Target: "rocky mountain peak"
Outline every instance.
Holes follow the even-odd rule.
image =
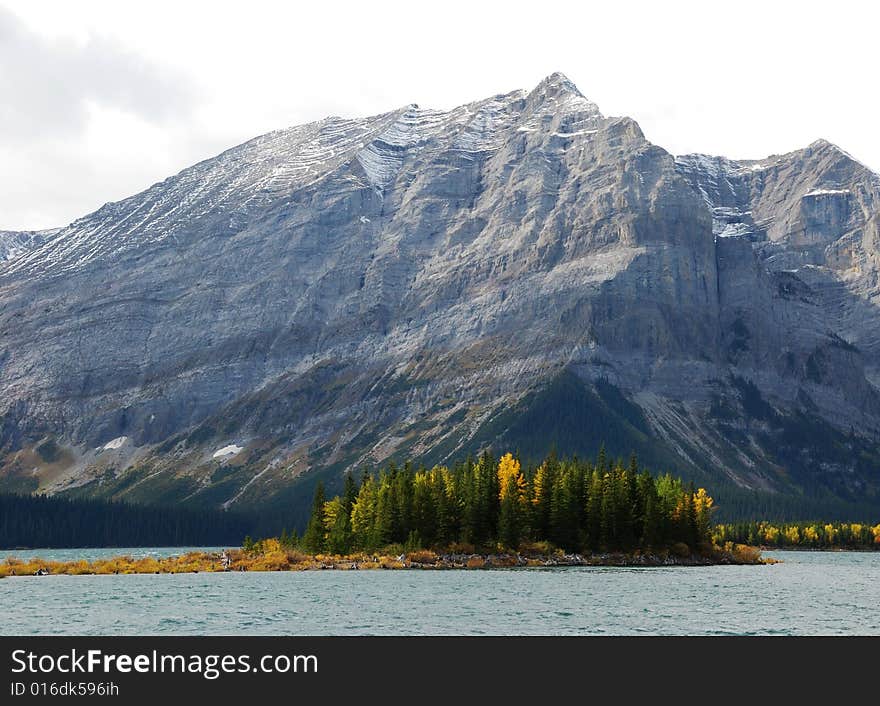
[[[554,72],[542,80],[527,96],[527,103],[535,107],[539,106],[546,110],[553,110],[561,112],[570,112],[574,110],[600,117],[601,113],[597,105],[585,97],[571,80],[560,72]]]
[[[700,154],[676,158],[647,142],[631,118],[606,119],[566,76],[554,72],[530,91],[500,94],[444,111],[410,105],[368,118],[332,118],[259,136],[32,242],[20,234],[0,234],[0,243],[21,253],[0,266],[0,488],[101,493],[143,501],[176,499],[213,506],[260,505],[305,481],[392,458],[444,462],[491,445],[535,459],[551,444],[564,453],[592,454],[604,440],[613,454],[636,452],[652,467],[751,488],[808,488],[841,497],[880,492],[880,321],[879,188],[851,158],[824,141],[794,153],[744,163]]]
[[[570,80],[565,74],[557,71],[547,76],[536,86],[535,91],[542,91],[562,93],[568,93],[583,97],[583,95],[573,81]]]

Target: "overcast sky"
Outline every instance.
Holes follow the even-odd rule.
[[[629,115],[638,120],[649,139],[674,153],[698,151],[740,158],[757,158],[802,147],[820,137],[833,141],[873,168],[880,169],[877,29],[880,13],[875,2],[807,2],[584,2],[416,2],[301,3],[83,0],[0,0],[0,229],[36,229],[65,224],[105,203],[133,194],[195,162],[263,132],[335,114],[349,116],[376,114],[410,103],[443,108],[518,88],[531,88],[550,72],[561,70],[608,115]]]

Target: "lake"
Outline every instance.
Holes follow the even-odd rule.
[[[231,634],[242,635],[515,635],[736,634],[787,635],[880,634],[880,608],[876,599],[880,578],[880,552],[768,552],[784,563],[767,566],[620,568],[587,567],[498,570],[325,571],[272,573],[15,577],[0,580],[0,634],[189,635]],[[139,556],[175,554],[187,549],[154,548],[0,552],[0,557],[38,555],[48,559],[76,559],[128,553]]]

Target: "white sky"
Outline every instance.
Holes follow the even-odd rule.
[[[802,147],[820,137],[833,141],[875,169],[880,169],[878,126],[878,4],[866,1],[784,2],[777,0],[722,2],[487,2],[483,0],[332,2],[323,3],[78,0],[0,0],[0,229],[31,229],[62,225],[106,203],[135,193],[191,164],[263,132],[335,114],[353,116],[381,113],[409,103],[444,108],[518,88],[531,88],[550,72],[561,70],[608,115],[629,115],[638,120],[649,139],[676,154],[698,151],[740,158],[757,158]]]

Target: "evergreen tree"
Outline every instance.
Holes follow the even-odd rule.
[[[351,523],[354,546],[359,549],[368,550],[375,548],[372,543],[374,536],[373,532],[376,521],[376,484],[371,475],[365,475],[362,480],[359,492],[352,507],[351,518]]]
[[[436,542],[441,546],[446,546],[458,539],[458,514],[454,494],[455,485],[450,473],[445,468],[435,467],[431,472],[431,497],[436,509],[436,525],[437,529]]]
[[[641,541],[643,546],[653,548],[661,546],[663,533],[662,520],[659,501],[656,491],[652,483],[646,487],[646,498]]]
[[[605,447],[604,442],[600,447],[597,457],[596,464],[596,468],[602,476],[610,470],[608,465]]]
[[[615,517],[614,525],[616,533],[614,544],[616,548],[625,551],[630,551],[635,545],[633,513],[632,485],[629,473],[619,463],[613,475],[613,501]]]
[[[601,548],[612,548],[613,543],[616,539],[615,515],[613,503],[613,495],[611,473],[605,472],[602,477],[601,509],[600,514],[600,541],[599,543]]]
[[[420,471],[413,476],[412,489],[412,511],[413,519],[412,526],[422,541],[429,545],[433,544],[437,535],[437,508],[430,475],[424,471]]]
[[[568,465],[562,465],[556,475],[551,501],[551,529],[550,538],[553,543],[567,550],[574,550],[578,548],[579,542],[579,534],[578,519],[579,515],[578,498],[574,485],[574,477]]]
[[[392,538],[394,506],[392,477],[387,474],[381,474],[376,498],[376,505],[375,520],[369,545],[376,550],[390,543]]]
[[[515,550],[519,547],[522,521],[521,514],[521,505],[517,496],[518,488],[514,477],[509,475],[502,490],[503,494],[500,503],[499,526],[499,540],[502,546]]]
[[[602,477],[598,469],[594,469],[590,476],[587,498],[586,527],[586,545],[596,552],[602,546],[603,514],[603,484]]]
[[[487,450],[481,456],[475,470],[476,475],[474,488],[476,516],[474,520],[474,543],[479,544],[487,544],[497,533],[497,525],[499,509],[499,504],[498,500],[500,492],[498,477],[495,462],[491,452]]]
[[[324,551],[325,543],[324,506],[325,501],[324,490],[324,486],[322,481],[318,481],[313,499],[311,516],[302,540],[303,546],[310,553],[317,554]]]
[[[345,476],[343,493],[342,497],[343,501],[343,508],[346,514],[350,518],[351,511],[358,494],[358,488],[350,471]]]
[[[476,466],[470,458],[465,464],[457,469],[457,479],[460,490],[460,495],[462,502],[462,519],[461,538],[463,542],[476,544],[480,541],[479,537],[483,524],[480,518],[481,509],[479,501],[479,497]]]
[[[332,554],[345,555],[351,550],[351,535],[350,514],[345,511],[345,500],[340,496],[326,503],[324,512],[326,537],[326,548]]]
[[[547,537],[550,533],[552,497],[554,484],[558,467],[558,462],[554,452],[540,465],[533,479],[532,488],[532,500],[533,516],[532,525],[537,537]]]
[[[522,534],[527,502],[527,484],[521,472],[520,462],[508,453],[502,457],[498,464],[499,510],[498,537],[500,541],[504,546],[514,549],[518,548]]]
[[[685,493],[685,526],[684,530],[685,534],[685,541],[694,552],[699,542],[699,536],[697,524],[697,515],[695,503],[695,498],[696,492],[692,481],[690,482]]]

